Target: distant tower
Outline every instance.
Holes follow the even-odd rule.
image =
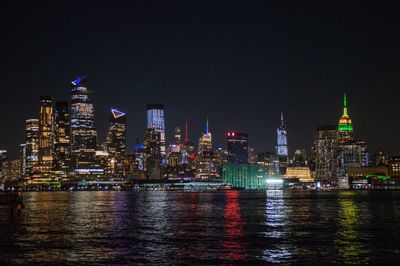
[[[162,104],[148,104],[146,110],[147,108],[147,129],[155,128],[153,129],[160,134],[160,145],[161,157],[165,157],[166,153],[165,138],[165,127],[164,112],[164,108]]]
[[[39,154],[38,158],[39,162],[39,173],[43,176],[50,177],[53,164],[53,123],[53,104],[51,96],[41,96],[40,101],[40,108],[39,131]]]
[[[175,131],[174,136],[176,146],[177,145],[181,144],[181,128],[179,127],[175,127]]]
[[[213,150],[212,143],[212,136],[209,130],[208,119],[207,117],[206,122],[205,131],[199,139],[198,150],[198,154],[195,159],[195,163],[196,167],[195,177],[201,179],[208,179],[213,178],[218,176],[216,156]]]
[[[286,127],[282,111],[281,113],[281,121],[280,125],[277,129],[277,142],[276,151],[279,158],[279,166],[280,172],[281,174],[285,174],[288,162],[288,151],[287,138],[287,134]]]
[[[207,117],[206,122],[205,133],[203,133],[199,140],[198,149],[198,153],[199,155],[203,153],[205,151],[212,151],[212,136],[210,132],[209,133],[208,119]]]
[[[228,132],[227,137],[228,162],[237,163],[248,163],[248,135],[244,133],[232,132]]]
[[[72,92],[71,105],[71,152],[73,155],[81,153],[90,152],[94,153],[97,149],[97,133],[95,125],[94,116],[94,106],[92,102],[89,97],[90,92],[88,90],[86,84],[86,77],[78,77],[77,79],[71,82],[73,86],[71,92]]]
[[[119,177],[124,177],[126,174],[125,170],[126,154],[126,130],[127,124],[126,113],[123,112],[117,109],[111,109],[109,117],[109,125],[105,144],[105,148],[109,155],[110,161],[111,175]]]
[[[26,163],[25,161],[26,167],[25,173],[27,176],[31,176],[38,171],[38,163],[39,141],[39,120],[37,119],[30,119],[26,120],[26,134],[25,138],[26,156]]]
[[[347,98],[346,94],[344,94],[343,105],[343,113],[340,119],[339,120],[338,128],[340,135],[341,141],[349,141],[353,139],[353,128],[352,121],[349,115],[348,116]]]

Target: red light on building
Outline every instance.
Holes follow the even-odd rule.
[[[189,154],[189,158],[191,159],[195,159],[196,156],[193,152],[190,156]]]

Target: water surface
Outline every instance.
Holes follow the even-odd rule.
[[[321,264],[341,263],[395,263],[400,260],[400,191],[294,192],[257,192],[235,191],[207,192],[177,192],[165,191],[143,192],[108,192],[40,192],[24,193],[25,208],[21,216],[10,218],[7,210],[0,211],[0,263],[5,264],[74,264],[78,263],[113,264],[186,264],[295,263]]]

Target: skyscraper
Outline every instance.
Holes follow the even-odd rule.
[[[71,161],[72,169],[74,174],[78,174],[78,176],[86,179],[97,178],[99,173],[103,173],[105,169],[100,169],[96,161],[96,151],[98,146],[97,135],[94,118],[94,106],[89,96],[90,93],[86,85],[86,77],[78,77],[77,79],[71,82],[72,86],[71,93],[72,94],[71,103],[70,123],[71,129],[70,139]]]
[[[70,125],[69,106],[68,102],[63,101],[55,103],[55,109],[54,140],[54,146],[55,162],[54,169],[56,173],[63,177],[67,177],[69,168],[70,138]]]
[[[217,159],[213,150],[212,143],[212,136],[209,130],[208,119],[207,117],[205,131],[199,139],[198,150],[198,154],[195,160],[196,171],[195,176],[200,179],[209,179],[214,177],[218,177],[219,174],[217,168]]]
[[[95,125],[94,116],[94,107],[92,102],[89,97],[90,93],[86,86],[86,77],[78,77],[77,79],[71,82],[73,86],[71,90],[72,95],[71,102],[71,154],[75,155],[81,152],[95,152],[97,148],[97,133]]]
[[[166,154],[165,137],[165,129],[164,112],[164,108],[162,104],[148,104],[146,110],[147,108],[147,127],[148,129],[153,128],[160,134],[160,148],[161,156],[164,158]]]
[[[148,128],[146,131],[146,135],[144,143],[145,168],[149,179],[161,179],[161,161],[160,138],[160,133],[154,128]]]
[[[54,126],[53,117],[53,104],[51,96],[41,96],[40,101],[40,108],[39,131],[39,149],[38,153],[39,167],[39,173],[44,177],[50,177],[53,164],[54,155],[53,152],[53,124]]]
[[[211,151],[213,150],[212,145],[212,136],[210,132],[209,133],[208,121],[208,117],[206,120],[205,134],[204,132],[199,139],[198,148],[198,155],[200,155],[205,151]]]
[[[117,109],[111,109],[109,117],[109,125],[105,144],[105,148],[109,155],[110,160],[110,164],[111,175],[118,177],[124,177],[126,174],[125,168],[126,162],[126,130],[127,124],[126,113],[123,112]]]
[[[27,176],[31,176],[38,171],[38,164],[39,142],[39,120],[37,119],[28,119],[27,121],[26,119],[25,140],[26,157],[25,168],[25,175]]]
[[[279,169],[281,174],[285,174],[287,165],[288,163],[288,153],[287,134],[286,127],[283,115],[281,112],[281,116],[280,125],[277,129],[277,141],[276,152],[279,158]]]
[[[343,113],[340,119],[339,120],[338,128],[340,135],[341,142],[342,141],[348,141],[353,139],[353,128],[352,121],[349,115],[348,116],[347,98],[346,94],[344,94],[343,105]]]
[[[316,134],[314,143],[315,161],[315,168],[316,174],[315,174],[317,181],[336,183],[338,157],[339,151],[339,132],[336,126],[324,126],[318,128]]]
[[[227,142],[228,158],[228,162],[235,163],[248,163],[248,135],[244,133],[234,132],[229,132],[227,135]]]
[[[337,165],[337,176],[340,178],[348,176],[348,171],[349,167],[359,167],[368,165],[368,158],[367,145],[365,141],[357,140],[354,138],[353,131],[353,127],[352,120],[348,114],[347,97],[344,93],[343,106],[343,113],[340,119],[338,124],[339,138],[339,151]]]

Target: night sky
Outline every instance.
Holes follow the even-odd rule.
[[[120,108],[128,113],[128,139],[130,152],[137,135],[143,138],[145,127],[146,103],[164,103],[166,112],[167,142],[172,141],[174,126],[184,126],[185,117],[189,119],[190,139],[196,143],[204,127],[205,120],[208,115],[215,147],[225,147],[226,131],[235,130],[249,133],[249,143],[258,150],[272,151],[275,144],[276,128],[279,123],[279,112],[286,112],[290,154],[300,147],[310,148],[316,128],[321,125],[336,124],[341,114],[343,92],[347,92],[349,100],[349,113],[353,120],[356,136],[367,141],[372,155],[379,147],[392,154],[400,154],[399,134],[400,64],[400,28],[399,7],[396,1],[323,1],[308,2],[302,1],[178,1],[140,1],[109,1],[105,3],[90,1],[0,1],[0,76],[1,80],[0,131],[0,149],[8,149],[13,156],[24,139],[24,119],[38,117],[40,94],[52,95],[55,100],[70,100],[70,81],[79,75],[87,75],[89,89],[94,91],[95,112],[100,141],[104,139],[108,117],[108,110],[112,107]]]

